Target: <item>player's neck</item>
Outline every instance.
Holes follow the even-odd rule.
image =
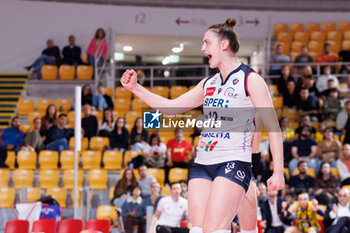
[[[240,60],[235,56],[226,56],[228,57],[224,57],[222,62],[221,63],[218,67],[220,71],[223,81],[225,81],[229,74],[234,70],[238,68],[241,64]]]

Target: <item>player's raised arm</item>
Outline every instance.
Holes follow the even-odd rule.
[[[175,99],[171,100],[155,94],[149,91],[137,83],[137,73],[133,70],[126,70],[123,74],[121,80],[123,87],[129,90],[143,101],[149,106],[155,109],[159,109],[160,112],[167,114],[175,114],[184,112],[190,110],[199,106],[203,104],[203,87],[204,79],[195,87],[191,90],[187,92]]]

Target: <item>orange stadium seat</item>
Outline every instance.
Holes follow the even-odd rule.
[[[123,87],[116,87],[115,92],[116,98],[127,99],[131,99],[131,97],[132,93],[128,90]]]
[[[41,192],[40,188],[36,187],[38,188],[27,188],[27,199],[25,201],[29,202],[33,202],[39,200],[41,197]],[[20,197],[21,201],[24,201],[21,196],[22,192],[20,192]]]
[[[41,69],[41,73],[42,77],[41,80],[57,80],[57,66],[55,65],[43,65]]]
[[[90,148],[91,150],[102,151],[104,148],[109,147],[109,139],[110,138],[106,137],[95,136],[90,139]]]
[[[61,152],[60,159],[61,165],[61,169],[65,170],[66,169],[74,169],[74,152],[75,151],[65,150]],[[79,160],[78,161],[79,163]]]
[[[108,170],[118,170],[122,169],[123,153],[119,151],[109,150],[108,150],[104,152],[103,158],[104,168]]]
[[[130,163],[132,159],[136,157],[140,154],[142,154],[142,152],[130,150],[127,150],[124,155],[124,163],[127,168],[129,161]]]
[[[306,31],[310,33],[316,31],[321,31],[320,23],[308,23],[306,27]]]
[[[350,30],[350,22],[340,22],[338,25],[338,30],[342,32],[344,32]]]
[[[281,33],[278,33],[277,39],[280,43],[281,42],[291,43],[292,39],[292,34],[288,32],[280,32]]]
[[[344,40],[342,43],[342,49],[345,50],[349,50],[350,48],[350,40]]]
[[[91,66],[83,65],[79,65],[77,69],[77,80],[92,80],[93,72],[93,67]]]
[[[140,99],[134,99],[132,102],[132,107],[133,111],[142,111],[146,109],[148,109],[148,105]]]
[[[128,111],[125,116],[126,122],[133,125],[131,125],[133,128],[134,122],[138,117],[142,117],[142,114],[140,112],[134,111]]]
[[[306,44],[309,39],[309,33],[307,32],[295,32],[294,35],[294,41],[297,41],[302,42]]]
[[[171,168],[169,174],[169,181],[170,183],[175,182],[182,180],[187,180],[188,178],[188,169],[180,168]]]
[[[301,51],[302,46],[306,45],[306,43],[298,41],[293,41],[291,45],[291,51],[293,52],[300,53]]]
[[[66,113],[72,108],[72,103],[73,103],[72,99],[61,98],[56,100],[56,105],[59,112],[61,109],[61,112]]]
[[[34,111],[34,100],[30,99],[19,99],[17,106],[18,114],[21,115],[27,115],[29,113]]]
[[[317,41],[323,43],[324,43],[324,42],[326,38],[326,33],[324,32],[315,31],[311,33],[310,38],[311,41]]]
[[[148,168],[148,175],[155,178],[160,185],[161,186],[163,186],[165,178],[165,174],[164,169],[154,168]]]
[[[91,113],[91,115],[95,116],[97,118],[97,122],[98,121],[103,118],[103,111],[92,110]],[[83,113],[82,116],[83,118]]]
[[[282,108],[283,104],[283,97],[278,97],[274,96],[273,98],[272,96],[272,100],[275,108]]]
[[[102,190],[107,189],[107,181],[108,179],[107,170],[97,169],[93,169],[88,171],[88,177],[89,187],[90,187],[95,190]]]
[[[10,174],[8,169],[0,169],[0,178],[1,176],[0,183],[0,188],[3,187],[8,187],[9,177],[10,179]]]
[[[10,167],[8,168],[13,170],[15,167],[15,158],[16,156],[14,151],[8,151],[7,153],[7,157],[5,161],[5,164],[9,166]]]
[[[282,112],[282,116],[286,117],[286,119],[287,117],[289,121],[295,121],[298,117],[298,113],[296,109],[294,108],[284,108]]]
[[[33,124],[33,120],[36,118],[40,118],[45,115],[43,114],[45,113],[40,112],[42,113],[33,111],[31,112],[29,112],[27,116],[28,122],[28,124],[32,125]]]
[[[14,186],[17,190],[18,189],[25,187],[33,187],[33,185],[34,175],[32,170],[15,169],[14,172],[13,176]]]
[[[316,61],[317,57],[323,52],[319,52],[309,51],[308,53],[313,59],[313,61]]]
[[[334,41],[328,40],[330,41],[326,41],[330,44],[331,44],[331,51],[334,53],[338,53],[340,50],[341,45],[339,41]]]
[[[322,24],[322,31],[327,32],[331,31],[335,31],[337,30],[336,23],[334,22],[326,22]]]
[[[338,179],[339,177],[339,172],[337,167],[331,167],[331,171],[335,177],[336,176]]]
[[[289,30],[288,24],[282,23],[277,23],[275,24],[274,25],[274,36],[276,36],[279,34],[277,33],[284,32],[288,32]]]
[[[327,32],[327,40],[335,41],[340,42],[342,39],[342,33],[339,31],[331,31]]]
[[[323,43],[318,41],[311,41],[308,43],[308,47],[309,51],[318,53],[322,53],[323,49]]]
[[[101,152],[99,151],[95,151],[87,150],[89,151],[83,151],[82,154],[81,162],[82,160],[83,169],[96,169],[100,168],[101,160]]]
[[[70,65],[61,65],[59,68],[59,79],[62,80],[74,80],[75,72],[75,67]]]
[[[124,117],[126,112],[128,111],[120,111],[122,110],[115,111],[114,109],[113,114],[113,118],[118,119],[116,118],[123,117]]]
[[[299,32],[304,32],[305,28],[304,30],[304,24],[300,23],[291,23],[290,26],[290,30],[292,33]]]
[[[107,220],[114,223],[113,224],[115,227],[117,224],[118,215],[115,206],[107,205],[102,205],[97,208],[97,210],[96,215],[97,219]]]
[[[350,40],[350,30],[346,31],[345,31],[343,35],[344,36],[344,40]]]
[[[74,170],[72,169],[68,169],[70,170],[64,170],[63,175],[63,179],[64,187],[68,190],[70,190],[74,188]],[[83,170],[78,170],[78,188],[81,188],[83,186],[83,182],[84,174]]]
[[[58,170],[41,170],[39,174],[39,179],[40,187],[43,189],[58,187],[59,183],[59,179],[60,179]]]
[[[82,137],[81,146],[81,151],[83,151],[87,149],[88,147],[88,138],[84,137],[83,139]],[[69,140],[69,146],[70,150],[74,150],[75,146],[75,141],[74,143],[75,138],[73,137],[72,136]]]
[[[300,53],[295,52],[291,52],[290,55],[291,61],[294,61],[299,54],[300,56]]]
[[[0,208],[9,208],[14,204],[15,198],[15,190],[14,188],[10,188],[2,187],[4,188],[0,188]]]
[[[169,96],[169,88],[166,86],[154,86],[153,90],[152,91],[153,93],[161,96],[165,98],[168,98]]]
[[[36,152],[28,151],[24,151],[22,150],[18,152],[17,156],[18,168],[23,169],[36,169],[36,166],[37,156]]]
[[[181,95],[187,92],[187,87],[183,86],[174,85],[176,86],[172,86],[170,89],[170,96],[172,99],[176,98]]]
[[[109,97],[113,98],[113,88],[107,88],[106,87],[104,95],[105,94],[109,96]]]
[[[45,113],[47,108],[50,104],[54,104],[54,101],[51,99],[41,98],[43,99],[38,99],[36,108],[38,112],[43,113]]]
[[[130,107],[130,106],[131,101],[130,98],[126,99],[122,98],[116,98],[114,101],[114,110],[121,111],[129,111]]]
[[[67,192],[65,188],[61,188],[55,187],[57,188],[48,188],[46,192],[46,196],[52,195],[58,202],[59,203],[61,207],[66,208]]]
[[[57,169],[58,162],[59,156],[57,151],[43,150],[39,152],[39,159],[40,169]]]
[[[74,111],[70,111],[67,113],[67,117],[68,125],[70,128],[74,128],[75,120],[75,113]]]
[[[33,130],[33,124],[21,124],[19,128],[23,133],[27,133],[28,131]]]

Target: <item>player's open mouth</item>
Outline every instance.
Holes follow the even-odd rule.
[[[207,55],[207,56],[209,60],[210,61],[212,57],[212,55],[208,54]]]

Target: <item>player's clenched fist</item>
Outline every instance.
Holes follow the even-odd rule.
[[[125,88],[131,91],[135,86],[137,83],[137,75],[135,71],[133,70],[126,70],[123,74],[121,78],[121,83],[123,86]]]

